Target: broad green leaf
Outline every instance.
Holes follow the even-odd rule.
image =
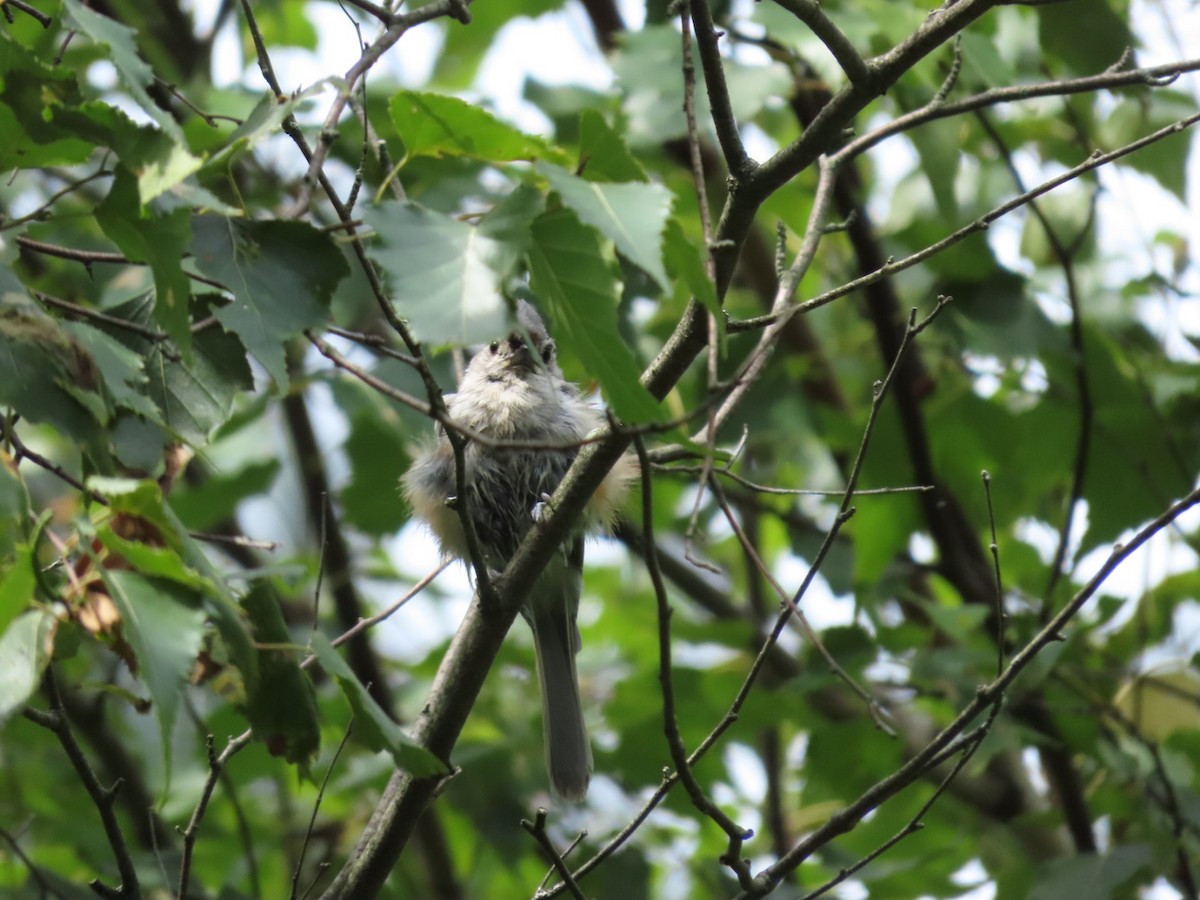
[[[139,572],[149,577],[164,578],[200,592],[209,592],[213,586],[209,581],[187,565],[177,550],[169,547],[162,547],[126,539],[114,532],[110,526],[104,525],[97,528],[97,537],[106,548],[119,556]]]
[[[105,332],[86,323],[65,321],[59,326],[75,343],[86,351],[102,377],[104,385],[117,407],[124,407],[153,420],[158,420],[159,411],[147,394],[148,378],[145,371],[145,361],[142,356],[127,347]]]
[[[344,446],[351,473],[350,481],[341,491],[341,501],[347,521],[367,533],[381,536],[394,533],[407,521],[409,514],[399,499],[399,480],[411,461],[396,416],[390,410],[380,409],[381,415],[360,414],[351,421],[349,435]]]
[[[182,260],[191,237],[191,215],[187,209],[179,208],[164,217],[144,212],[132,175],[123,167],[118,169],[108,196],[96,211],[96,219],[105,233],[132,262],[150,264],[155,280],[155,318],[186,355],[191,339],[189,315],[190,279],[183,270]]]
[[[677,299],[686,300],[688,296],[682,296],[679,288],[698,300],[714,317],[722,343],[725,336],[725,314],[716,293],[716,289],[706,269],[706,252],[699,249],[688,240],[678,219],[673,217],[667,221],[664,237],[664,261],[668,272],[677,289]]]
[[[14,463],[7,450],[0,449],[0,560],[6,560],[27,537],[26,524],[31,518],[30,498],[22,475]]]
[[[1180,663],[1173,666],[1164,665],[1126,681],[1113,700],[1113,705],[1126,719],[1136,725],[1140,734],[1150,740],[1161,742],[1177,731],[1200,731],[1200,707],[1191,699],[1200,696],[1200,673]]]
[[[0,635],[0,723],[20,709],[39,687],[43,673],[52,656],[57,621],[53,615],[43,610],[32,610],[12,621]]]
[[[0,557],[0,634],[4,631],[17,616],[27,609],[33,600],[37,582],[34,568],[35,562],[31,548],[25,544],[18,544],[9,552]]]
[[[256,673],[254,680],[247,679],[246,713],[256,738],[264,742],[271,753],[305,769],[319,748],[320,730],[314,690],[308,675],[299,667],[296,651],[287,649],[292,640],[276,599],[268,587],[259,581],[240,602],[252,624],[255,645]]]
[[[532,247],[529,254],[532,290],[549,305],[554,321],[554,334],[559,343],[578,357],[587,369],[600,383],[611,406],[618,417],[630,423],[653,420],[659,414],[658,403],[639,381],[639,366],[617,329],[616,306],[620,288],[612,270],[612,261],[594,230],[583,225],[569,209],[544,214],[534,223]]]
[[[121,109],[99,101],[92,101],[75,107],[56,107],[51,110],[53,124],[66,131],[113,150],[127,169],[136,175],[138,198],[143,205],[170,190],[200,168],[203,161],[169,136],[151,126],[137,124]]]
[[[682,49],[678,30],[671,24],[650,26],[621,34],[619,50],[612,56],[612,66],[623,93],[623,112],[627,118],[626,141],[634,147],[660,146],[664,140],[683,136],[688,132],[683,107]],[[768,101],[788,95],[792,89],[792,77],[784,64],[772,62],[762,65],[750,65],[726,59],[724,65],[727,86],[733,106],[742,121],[752,120]],[[697,122],[711,123],[709,104],[702,83],[695,93]],[[693,54],[697,73],[702,72],[693,42]]]
[[[615,243],[618,251],[652,277],[664,291],[670,289],[662,258],[663,231],[673,200],[670,191],[662,185],[641,183],[595,183],[576,177],[558,167],[543,163],[536,167],[563,200],[578,216],[581,221],[595,228]]]
[[[14,409],[29,421],[50,423],[63,433],[81,443],[89,443],[97,437],[100,424],[108,419],[99,371],[87,350],[74,341],[57,323],[30,302],[7,295],[0,303],[0,405]]]
[[[307,328],[324,324],[333,289],[349,271],[344,257],[329,236],[304,223],[288,221],[249,221],[206,215],[193,219],[195,264],[203,273],[223,283],[234,295],[234,301],[213,311],[216,318],[237,336],[282,388],[289,384],[283,345]]]
[[[645,170],[626,146],[620,133],[608,124],[600,113],[594,109],[583,109],[579,119],[579,135],[581,175],[591,181],[618,182],[644,182],[648,180]]]
[[[1163,89],[1155,91],[1155,103],[1146,104],[1143,97],[1127,96],[1119,99],[1112,110],[1099,125],[1098,141],[1105,149],[1115,149],[1187,116],[1195,111],[1195,101],[1186,94]],[[1154,178],[1158,183],[1171,192],[1183,203],[1187,202],[1188,177],[1187,166],[1190,148],[1194,145],[1189,131],[1156,142],[1125,158],[1122,163]]]
[[[491,261],[491,265],[501,277],[509,275],[528,249],[531,239],[530,230],[533,222],[545,209],[545,197],[532,186],[522,183],[517,186],[507,197],[480,219],[477,227],[481,235],[496,242],[495,255]]]
[[[1130,30],[1129,24],[1114,8],[1114,3],[1106,2],[1090,4],[1086,15],[1080,15],[1079,11],[1068,4],[1039,4],[1035,12],[1038,16],[1040,44],[1054,74],[1094,75],[1104,71],[1118,62],[1127,49],[1136,46],[1138,42]],[[1118,0],[1123,9],[1127,0]]]
[[[1111,898],[1129,896],[1124,887],[1133,887],[1129,883],[1136,874],[1152,864],[1153,858],[1152,848],[1143,843],[1115,847],[1107,853],[1080,854],[1066,859],[1055,860],[1042,867],[1036,883],[1028,896],[1030,900],[1077,900],[1084,897],[1094,900],[1107,900]]]
[[[269,92],[265,93],[251,111],[229,136],[225,145],[211,154],[204,164],[205,170],[225,169],[247,152],[253,149],[264,140],[278,135],[284,120],[301,106],[314,97],[325,92],[333,79],[322,79],[304,90],[280,100]]]
[[[5,137],[0,143],[0,169],[31,168],[82,163],[89,157],[93,149],[91,143],[48,122],[49,110],[55,106],[78,103],[81,99],[74,73],[64,67],[51,68],[35,57],[10,35],[10,28],[0,29],[0,133]]]
[[[106,47],[123,85],[138,105],[167,135],[180,144],[186,143],[182,131],[174,118],[151,99],[146,89],[153,81],[153,71],[138,55],[134,30],[85,6],[78,0],[64,0],[64,9],[67,20],[73,27],[99,45]]]
[[[382,249],[374,254],[380,265],[390,276],[397,312],[410,323],[419,339],[433,343],[465,345],[487,341],[506,331],[508,309],[497,282],[512,251],[500,241],[483,235],[478,228],[411,203],[385,203],[364,212],[364,218],[377,233]]]
[[[169,581],[149,578],[135,572],[103,568],[101,572],[105,584],[121,615],[123,636],[133,648],[137,662],[137,673],[150,692],[161,734],[163,759],[168,784],[172,767],[170,744],[182,691],[202,646],[205,632],[205,614],[195,593]]]
[[[203,445],[212,430],[225,422],[233,411],[236,397],[253,386],[253,379],[242,343],[233,335],[215,326],[194,335],[192,357],[186,361],[169,358],[161,345],[156,345],[150,352],[147,364],[151,395],[161,404],[165,424],[190,444]]]
[[[391,116],[404,143],[405,159],[421,156],[466,156],[489,162],[505,162],[519,160],[552,159],[565,162],[565,154],[541,138],[523,133],[515,127],[501,121],[479,106],[451,96],[404,90],[394,95],[390,103]]]
[[[960,144],[964,123],[954,118],[947,118],[926,124],[909,132],[908,136],[916,149],[921,161],[921,166],[933,193],[939,214],[946,221],[957,221],[959,217],[955,186],[961,158]]]
[[[378,705],[324,635],[318,632],[312,638],[313,649],[324,670],[335,678],[354,710],[353,733],[356,738],[372,750],[386,750],[393,758],[397,767],[410,772],[417,777],[449,775],[449,769],[438,759],[410,738]]]

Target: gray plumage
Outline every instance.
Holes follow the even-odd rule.
[[[488,569],[503,570],[530,529],[546,497],[552,495],[576,456],[579,442],[603,421],[598,412],[584,402],[575,386],[564,381],[556,360],[555,346],[537,312],[524,301],[518,306],[518,327],[506,337],[478,350],[468,366],[458,392],[446,398],[452,419],[493,439],[533,441],[548,446],[537,449],[503,449],[471,441],[464,450],[468,508]],[[618,467],[590,504],[580,531],[568,536],[525,597],[520,611],[533,632],[543,707],[546,757],[551,783],[558,795],[571,801],[585,797],[593,762],[579,695],[575,657],[581,643],[576,621],[582,585],[583,529],[606,521],[624,492],[632,471],[628,465]],[[437,444],[413,463],[402,484],[415,512],[429,524],[446,552],[465,559],[467,549],[458,516],[446,503],[456,492],[453,453],[443,434]]]

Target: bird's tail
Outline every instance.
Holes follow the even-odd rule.
[[[567,801],[578,801],[586,796],[592,765],[591,748],[584,722],[576,672],[575,653],[580,643],[575,619],[562,604],[545,605],[528,615],[534,638],[543,709],[545,749],[550,780],[555,793]]]

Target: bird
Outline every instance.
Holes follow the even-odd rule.
[[[546,513],[549,499],[568,470],[585,438],[604,423],[604,417],[560,371],[555,343],[533,305],[522,299],[516,308],[516,327],[504,337],[492,341],[472,355],[457,391],[444,399],[452,421],[486,440],[468,440],[465,449],[465,505],[487,569],[502,572],[535,522]],[[618,461],[588,503],[580,520],[534,582],[525,589],[520,611],[532,631],[542,703],[545,754],[551,788],[564,801],[580,801],[586,796],[593,762],[578,685],[576,658],[581,643],[577,617],[582,588],[585,535],[611,526],[636,474],[637,462],[627,455]],[[467,561],[469,554],[459,512],[454,452],[444,430],[439,425],[435,441],[418,454],[402,479],[403,492],[415,515],[430,528],[444,554]],[[522,446],[504,446],[504,442],[520,442]]]

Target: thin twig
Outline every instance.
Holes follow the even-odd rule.
[[[6,9],[6,15],[10,15],[7,11],[8,6],[14,8],[28,15],[36,20],[46,29],[50,28],[53,23],[53,19],[51,17],[32,6],[24,0],[4,0],[4,5]]]
[[[101,785],[74,736],[59,693],[52,668],[46,668],[43,683],[49,697],[50,709],[46,712],[27,706],[23,711],[26,718],[54,733],[65,751],[80,781],[98,811],[108,842],[113,852],[121,881],[119,888],[113,889],[96,879],[89,883],[92,888],[103,896],[140,900],[141,890],[136,867],[131,856],[115,811],[115,796],[122,782],[118,780],[113,786],[106,788]]]
[[[290,900],[296,900],[300,876],[303,864],[314,829],[319,809],[331,775],[351,735],[353,726],[353,718],[351,718],[335,751],[320,784],[296,863],[291,883]]]
[[[250,743],[252,735],[249,730],[240,735],[231,739],[219,756],[215,752],[214,736],[210,734],[206,736],[206,747],[209,763],[209,773],[205,780],[200,798],[186,827],[183,831],[183,848],[181,857],[178,896],[185,899],[188,895],[188,885],[190,880],[194,848],[200,824],[206,812],[214,790],[222,770],[230,758]]]
[[[922,776],[929,766],[962,733],[977,716],[1000,700],[1016,678],[1046,646],[1061,639],[1063,631],[1118,567],[1156,534],[1170,525],[1181,515],[1200,503],[1200,487],[1167,508],[1164,512],[1140,529],[1128,543],[1114,545],[1108,558],[1094,575],[1059,613],[1012,658],[1002,674],[991,682],[978,688],[975,696],[954,719],[894,773],[878,782],[795,845],[777,862],[755,877],[755,891],[738,894],[738,900],[764,896],[776,887],[786,872],[790,872],[836,837],[853,829],[868,814]]]
[[[534,822],[524,819],[520,820],[521,827],[535,839],[543,850],[554,869],[558,874],[566,888],[576,900],[586,900],[585,896],[572,875],[562,856],[558,852],[546,831],[547,809],[538,807]]]
[[[995,581],[994,613],[996,622],[997,676],[1002,673],[1004,664],[1006,615],[1005,610],[1002,575],[991,486],[991,475],[985,469],[981,475],[986,499],[990,532],[989,550],[992,556]]]
[[[641,482],[644,542],[646,550],[644,556],[655,594],[658,615],[659,679],[663,703],[663,729],[674,766],[694,806],[723,830],[728,838],[728,846],[720,861],[730,868],[743,888],[750,886],[751,876],[749,861],[742,857],[742,845],[753,833],[738,825],[707,796],[690,767],[676,716],[671,657],[670,624],[672,614],[658,561],[653,529],[653,511],[652,474],[643,439],[638,435],[633,442],[642,471]]]
[[[1085,161],[1043,182],[1036,187],[1001,204],[937,242],[899,260],[892,258],[876,270],[780,312],[774,312],[755,318],[729,322],[727,327],[732,331],[754,330],[768,326],[779,320],[811,311],[916,265],[956,244],[972,235],[985,230],[995,221],[1035,199],[1080,176],[1173,135],[1183,132],[1200,121],[1200,111],[1176,121],[1152,133],[1112,151],[1094,153]],[[835,155],[841,158],[844,150]]]

